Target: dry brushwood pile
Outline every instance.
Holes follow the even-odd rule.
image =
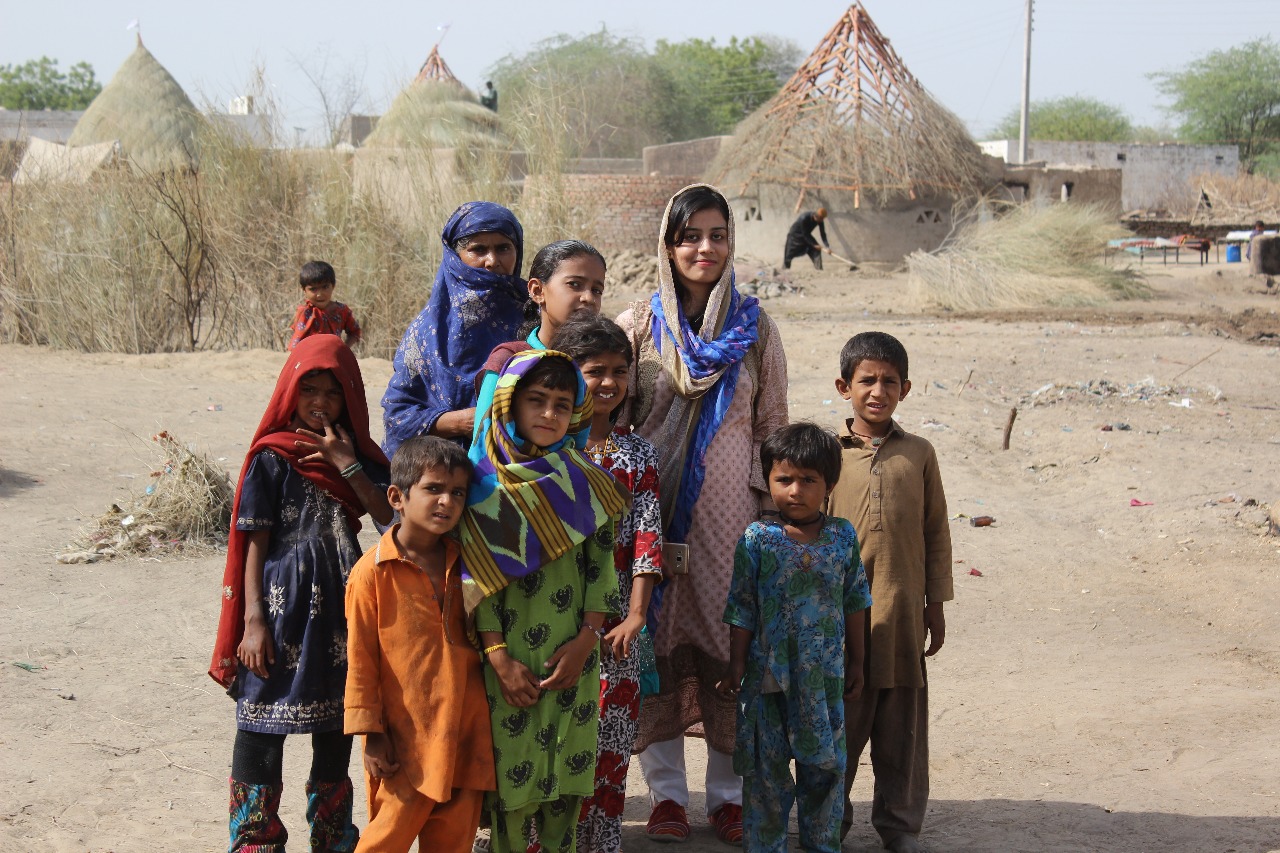
[[[1107,265],[1102,258],[1108,240],[1128,233],[1103,211],[1088,206],[1059,204],[1041,208],[1028,205],[1001,208],[996,217],[969,223],[934,253],[916,252],[908,257],[909,283],[916,305],[963,311],[1099,305],[1113,299],[1142,298],[1148,290],[1131,268]]]
[[[62,563],[87,563],[122,555],[157,555],[216,547],[225,544],[229,529],[234,491],[227,474],[206,456],[183,444],[166,431],[152,437],[163,454],[159,469],[151,473],[152,483],[126,507],[114,504],[81,539],[70,544],[56,559]]]
[[[1247,225],[1260,218],[1271,227],[1280,219],[1280,184],[1263,176],[1243,174],[1232,176],[1208,173],[1196,179],[1199,189],[1209,198],[1212,208],[1208,209],[1196,202],[1198,194],[1188,193],[1183,197],[1187,210],[1182,210],[1193,223],[1217,223]]]
[[[859,2],[850,7],[777,95],[741,123],[710,169],[713,181],[738,196],[758,198],[767,191],[799,209],[820,199],[839,207],[878,204],[904,197],[976,194],[983,178],[982,155],[960,120],[933,98],[913,76]]]

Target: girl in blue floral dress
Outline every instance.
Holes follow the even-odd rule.
[[[743,847],[749,851],[786,852],[788,815],[797,800],[801,847],[817,853],[837,853],[840,848],[840,823],[843,811],[842,783],[846,762],[844,702],[857,696],[863,686],[864,612],[872,603],[854,529],[846,519],[827,517],[822,509],[840,474],[841,452],[837,438],[812,423],[796,423],[774,432],[761,446],[762,469],[779,516],[751,524],[738,543],[724,621],[731,626],[729,668],[718,690],[739,699],[733,770],[743,776]],[[793,780],[789,765],[794,759],[797,771]]]

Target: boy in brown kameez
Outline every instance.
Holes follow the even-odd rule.
[[[829,500],[829,514],[849,519],[857,533],[872,597],[865,656],[866,685],[859,698],[846,705],[847,771],[845,781],[846,803],[842,834],[847,836],[852,824],[852,808],[848,798],[862,752],[869,740],[874,780],[872,823],[887,849],[901,853],[925,850],[918,840],[928,800],[927,687],[924,659],[942,648],[945,632],[943,602],[953,599],[952,556],[945,498],[934,448],[926,439],[905,432],[891,417],[897,405],[910,391],[907,353],[901,343],[886,333],[866,332],[850,338],[841,352],[841,378],[834,383],[841,396],[852,404],[853,414],[842,436],[843,473]]]

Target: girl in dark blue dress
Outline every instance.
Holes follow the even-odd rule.
[[[287,734],[311,733],[313,750],[312,769],[306,786],[312,850],[353,851],[358,835],[351,823],[352,785],[348,773],[352,740],[343,733],[343,697],[347,668],[344,600],[346,576],[361,553],[356,537],[364,512],[383,524],[392,520],[386,499],[387,459],[369,436],[367,407],[359,367],[349,348],[335,335],[305,338],[289,356],[248,454],[237,491],[222,597],[223,609],[210,673],[237,701],[237,736],[232,760],[229,850],[283,851],[287,833],[277,814],[282,788],[284,739]]]

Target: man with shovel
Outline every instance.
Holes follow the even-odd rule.
[[[789,269],[793,259],[808,254],[817,270],[823,269],[822,251],[831,252],[824,223],[828,213],[824,206],[814,211],[804,211],[792,224],[787,234],[784,250],[783,267]],[[812,234],[815,227],[820,231],[821,245],[815,240]]]

